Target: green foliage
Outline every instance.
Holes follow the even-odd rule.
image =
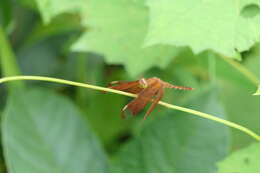
[[[150,15],[148,14],[148,10],[143,0],[122,0],[115,0],[107,2],[96,0],[90,0],[83,3],[83,0],[70,1],[60,0],[51,1],[47,0],[42,1],[38,0],[37,2],[43,18],[46,23],[50,22],[51,18],[63,12],[77,12],[82,19],[81,23],[88,29],[73,46],[72,49],[76,51],[93,51],[105,56],[106,62],[113,64],[124,64],[131,75],[135,76],[153,66],[165,67],[179,51],[171,46],[190,46],[194,52],[198,53],[205,50],[210,49],[227,56],[238,58],[238,52],[248,50],[255,42],[259,41],[260,33],[257,29],[260,22],[259,9],[257,0],[233,2],[220,1],[216,2],[196,2],[184,1],[170,2],[167,0],[158,1],[148,0],[146,5],[149,7]],[[143,47],[144,41],[147,46]],[[205,33],[207,38],[205,40]]]
[[[158,120],[154,121],[147,125],[138,137],[132,141],[127,145],[123,147],[115,161],[116,166],[112,172],[119,173],[123,172],[136,173],[148,172],[153,173],[163,172],[168,173],[177,173],[181,172],[190,173],[196,172],[205,173],[213,173],[216,171],[215,162],[225,157],[229,147],[229,137],[227,129],[224,126],[211,121],[191,116],[184,113],[174,112],[166,112],[165,115]],[[207,90],[209,91],[204,91],[192,99],[192,101],[187,105],[192,108],[213,114],[224,118],[224,111],[217,98],[217,96],[213,91],[215,90]]]
[[[244,11],[259,11],[259,9],[251,8],[246,8],[250,5],[255,4],[256,8],[260,1],[254,0],[246,1],[248,0],[230,1],[221,0],[215,1],[201,1],[179,0],[175,1],[163,0],[158,1],[152,0],[148,0],[147,3],[150,9],[150,23],[148,35],[146,41],[146,45],[161,44],[166,44],[182,46],[190,46],[194,52],[199,52],[210,49],[227,56],[235,56],[237,51],[241,52],[242,51],[247,50],[257,41],[259,41],[260,33],[259,29],[260,25],[260,15],[244,17],[241,13]]]
[[[97,172],[99,173],[106,172],[107,166],[105,155],[100,145],[80,113],[76,107],[66,98],[47,91],[37,89],[32,91],[16,92],[9,97],[4,116],[2,127],[4,150],[10,172],[11,173],[35,172],[39,173],[56,172],[74,172],[76,169],[78,173],[88,172]]]
[[[17,62],[16,64],[15,56],[12,51],[10,46],[9,39],[8,41],[5,32],[1,26],[0,27],[0,44],[3,46],[0,46],[0,61],[2,65],[2,72],[4,76],[6,76],[19,75],[20,73],[17,67]],[[9,84],[9,89],[17,89],[17,87],[22,87],[22,83],[21,82],[17,82],[14,84]]]
[[[194,87],[193,91],[166,90],[163,101],[207,113],[242,125],[260,135],[260,120],[259,97],[252,95],[259,86],[255,95],[260,95],[260,44],[258,44],[260,36],[260,8],[258,0],[219,1],[157,0],[72,0],[19,0],[15,1],[1,0],[0,7],[0,77],[19,75],[39,75],[59,78],[106,87],[109,82],[117,80],[136,80],[142,77],[156,77],[173,84]],[[141,113],[133,118],[127,111],[128,119],[120,119],[121,109],[133,99],[109,93],[45,82],[17,82],[0,85],[1,144],[0,151],[0,173],[65,173],[69,172],[78,173],[84,172],[99,173],[144,173],[256,173],[260,172],[259,163],[259,143],[252,144],[254,139],[238,130],[225,127],[221,124],[178,111],[173,111],[158,105],[145,122],[142,118],[148,106]],[[239,62],[227,58],[239,60]]]
[[[148,11],[141,0],[135,1],[115,0],[111,1],[93,0],[89,0],[85,9],[86,13],[84,14],[82,23],[89,28],[89,32],[86,32],[73,46],[73,50],[78,51],[90,51],[98,53],[105,56],[106,62],[113,64],[124,64],[129,73],[134,76],[153,66],[166,67],[169,62],[175,57],[178,52],[174,47],[166,45],[157,45],[146,48],[142,46],[148,26]]]
[[[10,25],[12,18],[12,5],[11,1],[6,0],[2,0],[0,7],[0,25],[1,25],[5,28],[6,28]]]
[[[226,173],[235,172],[252,173],[259,172],[260,168],[259,162],[258,162],[260,158],[260,143],[258,142],[259,143],[255,143],[246,148],[236,152],[232,154],[224,160],[218,163],[218,167],[219,167],[218,173]]]
[[[77,12],[81,10],[82,6],[85,6],[85,1],[83,0],[72,0],[74,1],[66,0],[53,0],[55,1],[47,0],[35,0],[39,9],[41,12],[42,17],[45,23],[49,23],[50,21],[53,17],[62,13],[73,13]]]
[[[178,51],[173,46],[161,45],[157,45],[147,48],[143,48],[143,43],[148,26],[148,9],[144,6],[144,2],[142,0],[134,1],[129,1],[113,0],[113,2],[109,1],[105,2],[100,0],[92,0],[82,3],[83,0],[71,1],[66,1],[62,3],[59,1],[51,1],[47,0],[43,1],[39,0],[38,5],[44,20],[47,24],[51,18],[62,12],[66,12],[77,11],[80,15],[82,19],[82,25],[87,27],[87,31],[80,38],[71,48],[75,51],[86,51],[95,52],[105,56],[106,62],[113,64],[124,64],[131,75],[135,76],[153,66],[164,67],[177,55]],[[119,16],[120,13],[125,15]]]

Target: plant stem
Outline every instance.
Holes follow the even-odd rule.
[[[80,87],[88,88],[96,90],[114,93],[131,97],[136,97],[137,95],[121,91],[103,87],[86,84],[82,83],[76,82],[60,79],[48,77],[38,76],[14,76],[10,77],[5,77],[0,79],[0,83],[9,82],[9,81],[26,80],[46,81],[70,85]],[[212,115],[201,112],[194,110],[178,106],[167,103],[160,101],[159,104],[168,108],[177,110],[192,114],[211,120],[218,122],[225,125],[239,130],[243,132],[257,140],[260,141],[260,136],[259,136],[255,133],[249,129],[247,128],[232,122],[216,117]]]
[[[12,49],[4,31],[0,25],[0,61],[2,72],[4,76],[10,76],[19,75],[20,73],[18,69],[19,69]],[[23,87],[23,83],[20,81],[8,85],[8,88],[9,90],[14,89],[21,88]]]
[[[239,63],[235,61],[230,58],[222,56],[221,56],[224,61],[225,61],[234,67],[246,77],[253,83],[257,85],[257,87],[260,83],[260,79],[257,79],[259,78],[254,75],[256,74],[254,74],[242,65]]]

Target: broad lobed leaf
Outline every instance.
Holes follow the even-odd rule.
[[[135,76],[154,66],[161,67],[161,68],[166,67],[169,63],[179,52],[174,46],[164,45],[156,45],[144,49],[143,44],[148,27],[148,10],[145,6],[143,0],[113,0],[109,1],[97,0],[90,0],[86,1],[82,0],[71,1],[63,0],[36,0],[44,21],[47,23],[54,17],[59,14],[66,12],[78,12],[82,20],[82,25],[86,27],[86,31],[72,47],[73,51],[85,52],[88,51],[97,53],[103,55],[107,63],[112,64],[124,64],[130,75]]]
[[[147,0],[147,4],[150,10],[150,18],[149,31],[146,40],[146,45],[163,44],[168,44],[176,46],[187,46],[191,47],[193,51],[197,53],[207,49],[210,49],[227,56],[236,56],[237,51],[241,52],[247,50],[256,42],[260,41],[260,16],[256,11],[260,12],[259,4],[259,0],[233,0],[229,1],[221,0],[216,1],[206,0],[162,0],[158,1],[154,0]]]
[[[13,173],[51,173],[49,172],[69,173],[73,172],[78,173],[84,173],[88,172],[97,173],[103,173],[107,172],[107,164],[106,157],[98,141],[91,131],[86,122],[81,116],[77,109],[68,99],[45,90],[34,90],[32,91],[16,92],[10,96],[6,109],[4,113],[4,118],[2,124],[3,142],[5,157],[7,162],[8,172]]]
[[[89,51],[103,55],[107,63],[112,64],[123,64],[131,75],[135,76],[154,66],[164,68],[180,51],[174,46],[189,46],[196,53],[209,49],[224,55],[239,59],[238,52],[247,50],[253,45],[260,40],[260,32],[258,28],[260,27],[260,20],[258,0],[221,1],[200,1],[178,0],[174,1],[164,0],[159,1],[147,0],[147,8],[144,0],[113,0],[109,1],[95,0],[77,0],[73,1],[63,0],[36,0],[37,4],[45,22],[49,22],[53,17],[61,13],[70,12],[77,12],[80,16],[82,20],[82,25],[87,28],[84,33],[72,47],[73,50],[82,52]]]
[[[91,51],[103,55],[108,64],[124,64],[128,72],[133,76],[135,76],[153,66],[164,67],[175,57],[178,51],[175,47],[166,45],[155,45],[148,48],[143,48],[143,43],[148,27],[148,10],[144,5],[143,0],[113,0],[109,1],[97,0],[88,0],[82,16],[83,20],[83,24],[89,28],[89,31],[84,34],[73,46],[73,50],[78,51]]]

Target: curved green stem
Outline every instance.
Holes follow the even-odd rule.
[[[91,85],[82,83],[76,82],[60,79],[48,77],[38,76],[14,76],[10,77],[5,77],[0,79],[0,83],[9,82],[9,81],[26,80],[30,80],[45,81],[58,83],[70,85],[80,87],[88,88],[96,90],[114,93],[131,97],[136,97],[137,95],[121,91],[108,88]],[[225,125],[239,130],[245,133],[259,141],[260,141],[260,136],[259,136],[255,133],[249,129],[247,128],[232,122],[216,117],[212,115],[201,112],[194,110],[178,106],[167,103],[160,101],[159,104],[168,108],[177,110],[185,112],[192,114],[211,120],[221,123]]]

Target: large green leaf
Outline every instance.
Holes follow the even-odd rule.
[[[148,24],[148,10],[144,5],[144,0],[113,0],[109,1],[97,0],[90,0],[86,1],[82,0],[71,1],[65,0],[36,0],[43,18],[46,23],[50,21],[55,16],[61,13],[68,12],[78,12],[82,19],[83,26],[87,27],[87,30],[71,48],[75,51],[90,51],[104,55],[106,62],[112,64],[122,64],[126,66],[128,72],[133,76],[137,75],[151,67],[155,66],[163,68],[171,61],[178,52],[175,47],[167,45],[157,45],[146,48],[143,47],[144,38],[147,32]]]
[[[158,120],[149,123],[139,136],[124,147],[122,151],[118,155],[118,157],[115,161],[112,172],[139,173],[149,172],[150,173],[195,173],[212,173],[216,170],[215,163],[226,155],[228,147],[228,135],[226,127],[218,123],[197,117],[193,115],[188,115],[185,113],[175,112],[171,112],[166,116],[162,117]],[[189,104],[190,108],[213,114],[218,116],[224,119],[224,112],[213,91],[208,91],[197,97]]]
[[[113,64],[124,64],[131,75],[134,76],[153,66],[164,67],[169,63],[176,54],[176,50],[173,46],[157,45],[147,48],[143,48],[143,42],[147,31],[148,23],[148,10],[143,4],[143,0],[113,0],[109,1],[97,0],[88,0],[87,3],[86,9],[84,9],[85,14],[82,14],[83,21],[85,26],[89,27],[89,31],[83,35],[73,47],[73,50],[80,51],[92,51],[104,55],[107,62]]]
[[[260,166],[259,162],[260,158],[260,142],[253,144],[250,146],[244,149],[242,149],[234,153],[229,156],[224,160],[218,163],[218,169],[219,167],[218,173],[256,173],[260,171]]]
[[[77,109],[68,99],[43,90],[34,90],[21,93],[16,92],[15,94],[11,95],[8,101],[4,116],[2,127],[3,137],[4,151],[8,169],[10,173],[69,173],[73,172],[78,173],[105,173],[107,168],[106,158],[96,138],[92,133]]]
[[[255,42],[259,41],[260,35],[260,16],[256,13],[260,11],[259,4],[259,0],[241,0],[233,1],[219,0],[215,1],[207,0],[202,1],[194,0],[147,0],[147,3],[150,9],[150,25],[148,34],[146,39],[146,45],[163,44],[168,44],[176,46],[189,46],[197,53],[207,49],[211,49],[227,56],[235,56],[237,51],[243,51],[249,49]]]

